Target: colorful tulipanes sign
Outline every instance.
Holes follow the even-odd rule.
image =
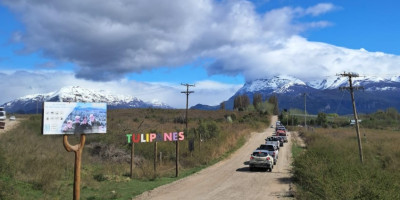
[[[43,135],[83,134],[102,133],[106,133],[107,127],[107,103],[94,103],[72,102],[44,102],[43,119],[43,124],[42,131]]]
[[[126,134],[127,139],[128,143],[132,143],[130,142],[137,143],[155,142],[174,141],[180,141],[184,140],[184,132],[173,132],[169,133],[157,133],[137,134]]]

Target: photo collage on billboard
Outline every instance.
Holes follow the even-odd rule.
[[[66,134],[81,134],[102,133],[106,133],[107,127],[107,107],[106,103],[94,103],[72,102],[44,102],[43,125],[43,135]]]

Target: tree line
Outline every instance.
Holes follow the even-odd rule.
[[[253,98],[252,105],[250,99],[248,95],[245,94],[236,96],[234,100],[233,110],[243,111],[247,110],[251,104],[256,110],[262,110],[263,105],[264,103],[262,94],[258,93],[253,94]],[[278,99],[275,95],[269,97],[267,101],[265,101],[273,106],[272,113],[272,114],[277,115],[279,114],[279,110]],[[220,103],[220,109],[225,110],[226,108],[225,102]]]

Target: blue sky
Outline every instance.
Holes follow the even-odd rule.
[[[115,93],[127,94],[148,101],[158,100],[176,107],[184,107],[184,98],[177,100],[176,96],[183,89],[180,83],[196,83],[196,88],[191,105],[198,103],[215,105],[229,98],[247,81],[281,74],[290,75],[306,80],[314,80],[324,76],[331,76],[342,71],[358,71],[370,74],[399,74],[400,32],[400,15],[397,9],[400,3],[395,1],[336,0],[338,1],[296,0],[214,1],[194,1],[184,0],[167,3],[157,0],[144,2],[123,0],[117,1],[100,1],[89,0],[82,2],[77,0],[65,1],[44,1],[38,2],[23,0],[2,0],[0,4],[0,78],[7,82],[6,89],[0,97],[0,104],[24,95],[50,92],[67,85],[78,85],[92,89],[102,88],[111,90]]]

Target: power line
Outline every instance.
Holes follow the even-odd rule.
[[[347,73],[345,72],[341,74],[337,74],[339,75],[337,76],[348,77],[349,83],[349,87],[341,87],[338,89],[343,90],[349,90],[351,95],[354,116],[356,128],[357,136],[358,139],[359,153],[361,163],[363,163],[363,157],[361,141],[360,135],[358,118],[356,108],[354,97],[354,90],[357,90],[364,89],[363,87],[359,86],[353,86],[352,82],[352,78],[354,77],[358,77],[360,76],[356,73]]]

